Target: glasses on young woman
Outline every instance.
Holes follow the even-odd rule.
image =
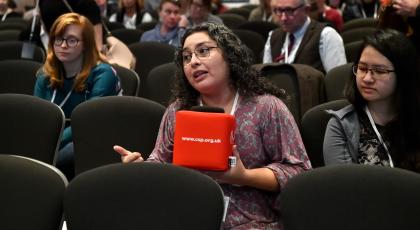
[[[213,47],[201,46],[197,47],[196,47],[193,52],[187,50],[183,50],[181,56],[182,54],[182,60],[184,65],[188,65],[191,61],[192,59],[193,53],[195,54],[196,58],[200,59],[201,60],[209,57],[211,49],[218,48],[217,46]]]
[[[352,66],[353,72],[356,77],[362,77],[362,78],[366,76],[368,72],[370,72],[372,77],[376,80],[383,79],[389,76],[389,73],[394,72],[396,71],[394,70],[387,69],[383,67],[372,67],[370,68],[366,65],[360,64],[356,64]]]
[[[294,16],[295,12],[299,9],[305,5],[303,4],[301,4],[296,7],[292,8],[293,7],[288,7],[284,8],[278,7],[272,9],[274,10],[272,10],[275,15],[280,16],[281,16],[283,12],[285,15],[289,17]]]
[[[60,46],[64,43],[62,42],[66,42],[67,47],[73,48],[77,46],[79,43],[81,41],[76,38],[72,37],[67,38],[57,37],[56,37],[54,41],[54,45],[59,46]]]

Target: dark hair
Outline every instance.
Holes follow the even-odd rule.
[[[158,8],[160,12],[161,9],[162,11],[162,6],[166,3],[171,3],[181,8],[181,4],[180,0],[161,0]]]
[[[186,77],[183,69],[182,50],[185,40],[191,35],[198,32],[205,32],[216,42],[218,47],[223,51],[223,57],[229,66],[231,85],[236,88],[241,96],[248,97],[256,95],[271,94],[285,100],[286,96],[284,90],[279,89],[259,75],[261,74],[251,67],[252,60],[251,55],[249,50],[232,31],[223,25],[211,23],[205,23],[192,28],[187,29],[181,40],[180,47],[176,53],[175,62],[177,67],[174,91],[174,96],[180,103],[180,109],[187,109],[197,104],[197,99],[199,96],[199,92],[191,86]]]
[[[360,49],[355,63],[359,62],[363,50],[368,46],[373,48],[383,55],[393,64],[396,76],[395,101],[395,110],[398,114],[396,119],[388,124],[386,128],[392,142],[391,151],[393,158],[399,159],[401,167],[413,169],[420,172],[420,124],[419,120],[420,96],[419,92],[420,88],[417,72],[417,64],[416,49],[409,39],[404,34],[392,29],[377,30],[374,34],[366,37]],[[346,86],[345,93],[348,99],[355,107],[360,112],[366,104],[366,100],[362,96],[358,90],[355,76],[351,76],[351,78]]]
[[[208,10],[210,12],[211,12],[212,2],[211,0],[201,0],[204,8]],[[188,0],[188,4],[191,5],[193,2],[193,0]]]

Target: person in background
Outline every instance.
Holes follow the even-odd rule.
[[[342,30],[343,26],[343,19],[340,11],[327,5],[324,0],[312,0],[311,5],[311,18],[320,22],[329,22],[332,27],[333,27],[339,32]]]
[[[109,19],[110,22],[118,22],[122,24],[128,29],[136,29],[136,25],[142,23],[154,21],[150,13],[146,12],[144,9],[143,0],[120,0],[118,6],[118,12],[112,15]]]
[[[0,22],[4,21],[8,18],[17,17],[21,18],[22,16],[23,15],[16,12],[15,12],[11,6],[13,4],[16,5],[13,3],[12,2],[12,0],[0,0]]]
[[[223,4],[222,0],[212,0],[212,11],[210,11],[214,14],[222,14],[226,12],[226,11],[230,9],[224,4]]]
[[[46,61],[41,71],[37,74],[37,78],[34,90],[34,95],[41,98],[52,102],[60,106],[64,112],[67,119],[70,118],[72,112],[75,107],[81,103],[98,97],[116,95],[120,93],[120,87],[119,80],[111,66],[101,57],[95,43],[93,24],[85,17],[76,13],[67,13],[59,17],[54,23],[51,28]],[[74,174],[73,161],[73,148],[71,127],[67,126],[64,130],[60,145],[60,149],[57,160],[57,167],[64,172],[70,180]]]
[[[159,9],[159,14],[160,22],[156,25],[154,29],[144,32],[141,37],[140,42],[147,41],[157,41],[162,43],[166,43],[172,45],[176,47],[179,45],[179,41],[183,34],[187,25],[187,21],[182,19],[180,13],[180,7],[181,9],[180,1],[176,0],[162,0]]]
[[[420,103],[419,79],[416,70],[416,53],[412,44],[404,34],[392,29],[380,30],[366,38],[353,68],[354,75],[349,80],[345,91],[347,98],[352,104],[338,111],[328,111],[332,116],[327,126],[323,146],[325,165],[337,164],[357,164],[378,165],[390,167],[398,167],[414,171],[420,172],[420,123],[419,119]]]
[[[80,14],[88,18],[94,26],[95,38],[98,50],[102,51],[103,47],[103,33],[101,17],[100,10],[95,0],[53,0],[55,1],[47,0],[39,0],[40,13],[42,22],[44,26],[41,28],[46,31],[41,32],[42,39],[44,39],[43,43],[48,44],[48,35],[53,24],[57,18],[63,14],[71,12],[71,11],[64,1],[67,1],[71,8],[73,12]]]
[[[396,13],[402,16],[407,17],[407,21],[411,28],[412,32],[409,36],[417,48],[417,53],[419,57],[420,55],[420,1],[418,0],[394,0],[393,3],[392,7],[396,10]]]
[[[344,22],[359,18],[378,18],[379,16],[380,8],[380,4],[379,0],[346,0],[342,3],[341,8],[341,10],[343,17]]]
[[[173,151],[175,119],[175,113],[180,110],[189,110],[193,106],[202,105],[223,108],[225,112],[235,116],[236,126],[234,133],[234,141],[233,154],[237,160],[237,165],[224,172],[203,172],[214,178],[221,186],[225,196],[230,197],[223,229],[280,229],[278,199],[280,191],[291,177],[311,168],[310,163],[297,126],[289,110],[280,98],[285,98],[285,92],[277,88],[260,76],[258,72],[251,67],[251,57],[249,51],[234,33],[222,24],[206,23],[187,30],[181,41],[181,46],[176,55],[175,62],[177,66],[175,89],[175,101],[167,108],[162,120],[155,147],[147,161],[152,162],[172,163]],[[120,153],[123,163],[144,161],[140,153],[128,151],[120,146],[114,146],[114,150]]]
[[[215,15],[211,14],[211,0],[188,0],[188,10],[186,14],[186,15],[188,22],[188,26],[190,27],[204,23],[209,22],[214,23],[223,24],[223,22],[220,17],[219,17]]]
[[[273,22],[273,18],[272,13],[271,6],[270,4],[271,0],[259,0],[259,4],[258,7],[254,8],[251,12],[249,16],[248,21],[266,21]]]
[[[325,73],[337,66],[342,65],[347,63],[343,41],[337,31],[330,27],[311,19],[308,15],[310,10],[310,6],[306,0],[271,0],[271,6],[275,20],[281,27],[270,32],[264,50],[263,63],[270,63],[274,62],[287,63],[296,63],[309,65]]]

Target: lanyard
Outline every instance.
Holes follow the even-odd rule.
[[[375,18],[375,20],[378,16],[377,12],[378,10],[378,3],[375,3],[374,8],[374,13],[373,18]],[[363,18],[367,18],[367,16],[363,7],[362,5],[361,10],[361,11]]]
[[[60,108],[62,108],[62,106],[66,103],[70,96],[73,90],[73,87],[67,94],[65,98],[63,100],[59,105]],[[51,101],[53,104],[56,96],[57,91],[56,89],[53,91],[53,95]]]
[[[6,18],[8,14],[12,12],[12,10],[11,9],[7,9],[3,16],[2,17],[1,21],[5,21]]]
[[[387,153],[387,155],[389,159],[390,166],[393,168],[394,166],[393,161],[390,154],[387,146],[384,142],[381,135],[378,130],[374,122],[371,114],[367,106],[366,105],[364,109],[375,132],[380,142],[384,147]]]
[[[238,91],[237,91],[235,96],[231,111],[230,110],[230,115],[234,115],[234,113],[236,109],[239,97],[239,95]],[[199,102],[200,106],[203,106],[203,103],[200,97]]]

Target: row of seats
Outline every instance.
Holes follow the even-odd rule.
[[[79,105],[72,113],[71,120],[75,152],[75,174],[106,164],[121,162],[118,154],[114,152],[113,147],[116,144],[140,151],[146,160],[153,149],[161,119],[166,108],[155,102],[140,97],[116,96],[110,96],[88,101]],[[1,153],[20,155],[42,161],[55,166],[61,134],[64,127],[65,119],[63,112],[57,105],[34,96],[19,94],[0,94],[0,111],[1,117],[0,124],[2,128],[0,145]]]
[[[256,22],[247,22],[235,25],[232,29],[239,37],[252,51],[255,57],[255,63],[261,63],[262,59],[262,54],[265,42],[270,31],[278,27],[278,25],[271,22],[258,21]],[[362,38],[374,31],[377,21],[374,19],[356,19],[346,23],[343,31],[341,34],[345,45],[348,61],[354,61],[354,52],[358,50],[353,47],[359,45]],[[143,32],[152,28],[157,22],[149,22],[144,24],[141,28],[133,30],[131,29],[126,29],[121,25],[120,27],[116,26],[111,26],[118,23],[109,24],[112,34],[128,45],[138,43]],[[6,22],[0,23],[0,41],[15,41],[19,39],[20,30],[23,30],[22,25],[23,24],[12,21],[10,22]],[[242,17],[238,15],[233,15],[233,16]],[[224,15],[230,15],[232,14],[221,14]]]
[[[54,230],[61,229],[64,214],[67,229],[74,230],[99,229],[103,230],[112,229],[204,229],[213,230],[220,229],[223,215],[224,203],[223,193],[219,185],[209,177],[196,171],[167,164],[147,163],[123,165],[119,163],[106,166],[92,170],[78,176],[69,183],[61,172],[52,166],[30,158],[2,154],[0,158],[0,182],[2,186],[0,193],[0,229],[5,230],[23,229],[42,230]]]
[[[312,107],[324,102],[343,98],[343,90],[347,80],[352,74],[351,63],[337,67],[327,73],[325,77],[322,73],[307,65],[295,64],[284,64],[275,63],[271,64],[258,64],[253,66],[260,71],[263,76],[269,79],[279,87],[285,89],[290,96],[289,107],[298,123],[305,112]],[[169,60],[161,57],[165,55],[163,49],[159,56],[147,58],[138,61],[142,63],[141,68],[143,74],[139,76],[136,72],[119,66],[115,66],[117,73],[120,78],[123,90],[123,94],[129,96],[139,96],[147,98],[166,106],[172,95],[172,86],[174,79],[176,68],[175,64]],[[36,72],[40,69],[43,64],[27,60],[7,60],[5,61],[0,61],[0,70],[5,73],[0,80],[0,93],[19,93],[32,95]],[[138,49],[141,56],[154,48],[147,45],[157,45],[161,44],[152,42],[144,44],[140,43],[135,45]],[[156,63],[166,63],[156,66],[155,68]],[[147,46],[146,48],[139,46]]]
[[[219,185],[209,177],[196,171],[168,164],[151,163],[113,164],[93,169],[79,175],[69,183],[57,169],[44,163],[28,158],[10,155],[0,155],[0,181],[2,185],[0,192],[0,228],[4,230],[21,229],[47,230],[60,229],[63,222],[63,213],[67,229],[72,230],[99,229],[104,230],[113,229],[202,229],[217,230],[221,228],[224,208],[222,191]],[[373,230],[416,229],[418,225],[418,213],[420,213],[420,175],[401,169],[360,165],[346,165],[324,167],[304,172],[290,179],[280,193],[280,217],[285,230],[304,230],[308,229],[323,230],[350,229]]]

